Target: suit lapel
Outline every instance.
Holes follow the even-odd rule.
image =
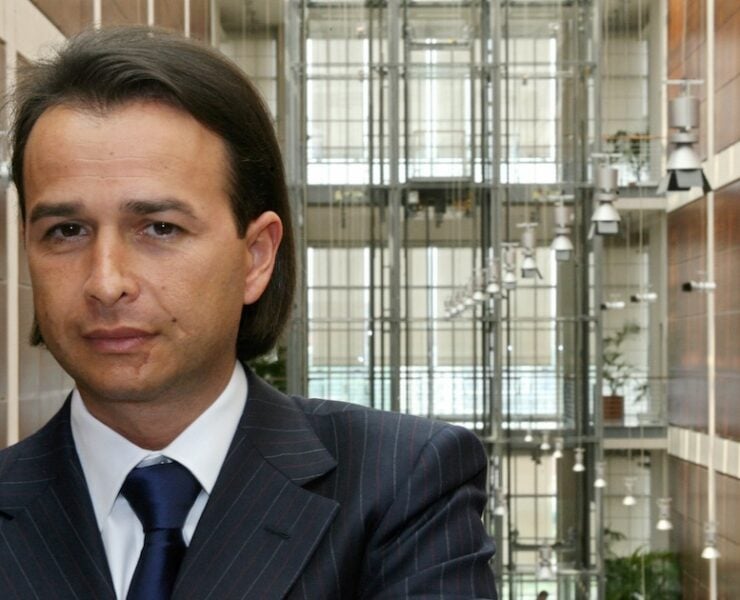
[[[296,408],[290,399],[277,392],[249,372],[249,397],[245,411],[229,452],[185,558],[173,597],[179,600],[235,597],[282,598],[297,579],[335,516],[338,506],[336,502],[308,491],[301,487],[336,467],[336,462],[317,437],[303,413]]]
[[[104,550],[84,478],[74,446],[69,423],[69,400],[42,431],[4,464],[0,476],[0,511],[5,518],[0,520],[0,553],[13,556],[13,564],[0,565],[6,577],[16,580],[18,597],[100,599],[115,598]]]

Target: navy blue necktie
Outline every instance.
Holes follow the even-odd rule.
[[[176,462],[170,462],[131,470],[120,491],[127,500],[142,523],[145,536],[144,543],[127,595],[127,600],[166,600],[170,598],[181,562],[186,550],[181,531],[187,516],[200,490],[201,486],[188,469]]]

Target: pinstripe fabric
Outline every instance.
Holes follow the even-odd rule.
[[[484,504],[485,457],[478,441],[466,430],[426,420],[365,409],[350,404],[285,397],[248,372],[250,397],[228,455],[186,555],[173,596],[174,600],[250,598],[262,599],[439,598],[496,598],[493,579],[488,563],[494,548],[484,533],[479,516]],[[108,599],[113,595],[102,546],[69,431],[67,406],[43,431],[0,455],[0,598]]]

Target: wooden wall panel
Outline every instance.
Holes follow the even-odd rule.
[[[707,295],[702,293],[687,293],[680,290],[683,282],[706,279],[706,200],[701,198],[669,214],[668,219],[668,314],[669,422],[674,425],[706,432],[707,423],[706,330]],[[740,345],[738,333],[740,326],[740,180],[715,192],[715,280],[718,286],[715,296],[716,322],[716,370],[717,430],[720,436],[740,441]]]
[[[92,0],[66,0],[62,2],[58,0],[32,0],[38,9],[66,36],[71,36],[92,25]]]
[[[674,527],[671,533],[671,547],[679,553],[682,569],[683,598],[706,598],[708,593],[708,562],[700,557],[704,541],[704,525],[707,519],[706,495],[707,491],[707,470],[697,465],[672,457],[669,465],[672,499],[672,520]],[[737,508],[740,504],[740,480],[721,474],[716,474],[717,500],[718,544],[722,559],[718,562],[718,597],[727,600],[736,598],[740,583],[740,521],[737,517]]]
[[[182,0],[157,0],[155,7],[155,22],[157,26],[166,28],[181,32],[184,30],[184,12]]]
[[[740,141],[740,120],[736,108],[740,103],[740,3],[736,0],[717,0],[714,27],[715,31],[715,151],[719,152]],[[670,79],[706,79],[706,22],[705,3],[682,0],[669,0],[667,73]],[[706,91],[704,86],[699,86],[692,91],[701,101],[701,116],[700,139],[697,150],[702,158],[706,158]],[[681,93],[679,86],[671,86],[668,90],[669,99]]]

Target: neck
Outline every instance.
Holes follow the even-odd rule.
[[[226,387],[231,377],[231,372],[206,390],[202,389],[197,393],[188,393],[158,394],[156,398],[139,398],[134,400],[102,398],[90,390],[78,385],[78,389],[85,406],[92,416],[137,446],[149,450],[161,450],[173,441],[206,410],[213,404]]]

